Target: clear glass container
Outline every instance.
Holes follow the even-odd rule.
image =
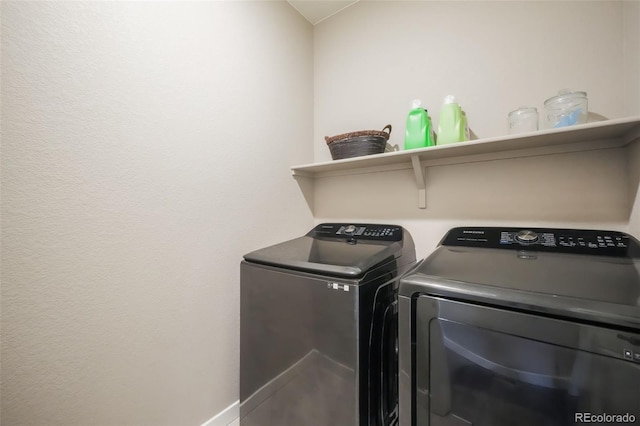
[[[514,134],[530,132],[538,130],[538,110],[534,107],[522,107],[510,112],[508,116],[509,134]]]
[[[586,92],[578,91],[570,91],[562,90],[558,95],[548,99],[544,103],[546,118],[546,124],[548,128],[557,128],[586,123],[588,112],[588,100]]]

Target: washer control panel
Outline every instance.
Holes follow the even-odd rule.
[[[502,248],[506,249],[563,252],[567,253],[627,257],[632,253],[636,256],[640,255],[637,241],[630,236],[621,232],[611,231],[564,229],[550,229],[534,228],[520,229],[489,227],[466,227],[451,229],[443,240],[441,245],[494,248]]]
[[[312,232],[314,237],[335,237],[351,239],[389,241],[401,241],[403,232],[401,227],[396,225],[362,224],[327,223],[316,226]]]

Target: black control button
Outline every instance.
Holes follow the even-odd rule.
[[[634,358],[633,352],[629,349],[623,349],[623,355],[625,359],[633,360]]]

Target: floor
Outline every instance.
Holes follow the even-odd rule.
[[[239,419],[235,419],[233,422],[228,425],[229,426],[239,426]]]
[[[301,359],[260,389],[244,401],[245,412],[243,419],[243,426],[267,426],[288,425],[303,426],[332,425],[352,425],[356,423],[355,412],[352,408],[356,406],[355,371],[316,350],[312,350]],[[321,407],[333,407],[329,411]]]

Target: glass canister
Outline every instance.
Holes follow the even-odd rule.
[[[530,132],[538,130],[538,110],[534,107],[521,107],[508,113],[509,134],[514,134]]]
[[[582,91],[575,91],[561,90],[559,94],[546,100],[544,104],[546,117],[546,123],[548,128],[557,128],[586,123],[588,111],[588,102],[587,93]]]

